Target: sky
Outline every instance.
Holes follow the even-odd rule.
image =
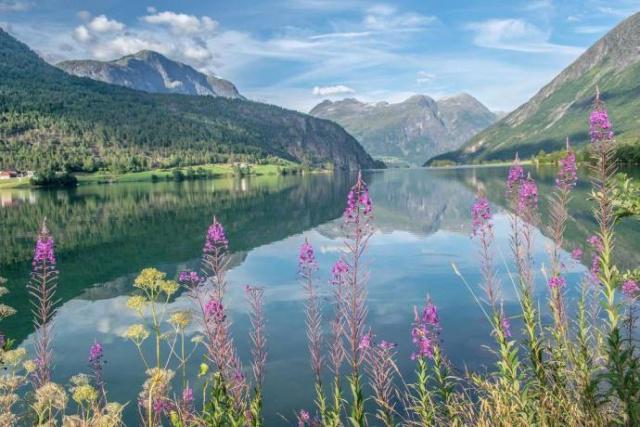
[[[330,0],[144,0],[0,0],[0,26],[27,44],[52,64],[67,59],[88,59],[111,60],[145,49],[154,50],[206,72],[231,80],[247,98],[306,112],[324,99],[336,100],[351,97],[368,102],[399,102],[415,94],[424,94],[437,98],[467,92],[495,111],[510,111],[526,101],[610,29],[626,17],[640,10],[640,0],[414,0],[394,1]]]

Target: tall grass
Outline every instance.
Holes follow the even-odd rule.
[[[488,373],[460,372],[450,362],[441,339],[450,332],[442,329],[437,304],[427,296],[421,307],[414,307],[414,322],[407,326],[406,338],[414,343],[412,355],[399,354],[394,343],[380,339],[367,325],[367,269],[364,261],[374,225],[374,206],[361,175],[349,193],[343,218],[344,251],[332,267],[330,284],[318,284],[315,274],[319,268],[311,242],[305,241],[298,256],[301,285],[305,295],[307,347],[315,389],[315,401],[289,415],[290,423],[305,426],[415,425],[419,426],[640,425],[640,364],[635,338],[639,287],[632,273],[620,273],[613,257],[616,225],[611,188],[616,168],[611,158],[616,143],[608,116],[598,94],[590,120],[594,214],[598,227],[589,241],[593,254],[591,267],[580,283],[577,301],[567,299],[565,229],[570,219],[568,208],[577,179],[575,155],[567,142],[567,151],[560,162],[555,189],[548,197],[551,206],[549,218],[540,218],[538,187],[516,158],[506,178],[510,212],[510,242],[514,272],[508,272],[520,303],[520,315],[507,317],[503,308],[503,289],[495,259],[495,232],[491,205],[485,195],[479,193],[471,209],[471,221],[481,267],[482,283],[470,284],[453,266],[491,325],[495,365]],[[200,271],[184,271],[175,282],[156,269],[144,269],[135,280],[128,306],[140,319],[124,333],[137,349],[148,374],[136,402],[141,426],[263,426],[263,389],[268,354],[263,289],[246,286],[246,297],[250,314],[251,368],[244,367],[236,349],[226,306],[228,242],[223,225],[214,219],[206,234]],[[122,405],[109,402],[103,368],[103,347],[96,341],[88,351],[89,373],[72,377],[69,390],[50,381],[53,367],[52,326],[57,278],[52,237],[44,225],[36,245],[30,291],[33,297],[36,333],[35,360],[28,360],[24,349],[10,350],[2,337],[0,360],[5,368],[0,384],[0,424],[9,426],[26,424],[84,426],[122,426]],[[551,239],[548,270],[542,272],[547,287],[546,302],[536,298],[533,290],[540,277],[532,255],[537,227],[546,229]],[[196,390],[185,368],[200,345],[205,355],[197,377],[202,386]],[[192,309],[170,313],[168,304],[181,289],[191,297]],[[404,377],[396,366],[399,357],[415,361],[415,371]],[[24,406],[17,409],[18,389],[32,383]],[[186,329],[192,322],[202,334],[187,342]],[[552,321],[542,321],[541,304],[548,304]],[[584,250],[573,247],[571,258],[580,259]],[[0,306],[0,318],[13,313],[5,306]]]

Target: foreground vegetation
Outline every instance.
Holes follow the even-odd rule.
[[[510,201],[511,239],[515,270],[511,276],[521,304],[521,316],[507,317],[502,308],[502,288],[495,265],[493,213],[486,195],[479,194],[471,209],[471,221],[483,272],[482,284],[466,284],[491,325],[495,366],[487,373],[462,372],[450,363],[442,343],[448,332],[440,326],[438,306],[427,295],[405,335],[416,345],[412,355],[398,354],[395,344],[376,336],[367,326],[367,273],[364,259],[373,230],[374,205],[360,176],[349,193],[343,217],[345,249],[331,269],[332,283],[320,286],[316,277],[318,267],[311,242],[304,241],[298,256],[300,278],[306,297],[306,324],[311,371],[315,380],[316,401],[294,414],[299,426],[432,425],[524,426],[535,425],[638,425],[640,421],[640,361],[636,345],[636,307],[640,294],[637,273],[618,271],[613,255],[617,209],[613,191],[615,167],[612,157],[614,143],[611,122],[598,98],[590,122],[594,214],[599,227],[587,241],[592,259],[581,283],[578,301],[567,300],[566,268],[571,259],[562,251],[570,248],[573,260],[582,260],[586,249],[565,247],[564,232],[568,219],[567,205],[577,181],[576,154],[569,148],[561,158],[549,218],[540,219],[538,186],[516,160],[507,175],[507,195]],[[267,356],[263,289],[246,286],[246,298],[251,312],[251,367],[245,368],[234,344],[226,307],[228,240],[222,224],[215,219],[206,232],[201,271],[183,271],[174,281],[155,268],[144,269],[135,280],[127,306],[140,318],[124,334],[137,347],[148,376],[134,405],[138,408],[140,425],[153,426],[262,426],[262,392]],[[55,313],[57,276],[54,240],[45,224],[41,229],[34,252],[32,277],[29,286],[34,301],[35,353],[29,358],[23,348],[11,349],[7,340],[0,356],[6,369],[0,382],[1,425],[29,423],[40,425],[119,426],[123,406],[110,401],[103,372],[104,352],[99,342],[88,348],[89,372],[71,378],[69,387],[51,382],[53,345],[51,321]],[[533,290],[537,276],[532,258],[536,226],[550,229],[549,268],[543,271],[551,320],[544,323]],[[206,355],[198,375],[204,382],[203,390],[194,390],[184,369],[195,345],[203,347]],[[189,311],[168,312],[168,302],[182,289],[194,303]],[[409,378],[400,376],[395,362],[399,356],[415,360],[415,373]],[[186,341],[186,328],[195,321],[201,334],[196,340]],[[22,406],[16,404],[21,386],[33,390]],[[15,314],[8,306],[2,306],[1,318]],[[152,342],[153,352],[144,352],[142,343]]]

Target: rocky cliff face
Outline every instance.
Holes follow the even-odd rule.
[[[570,138],[575,145],[587,144],[587,118],[598,86],[614,123],[618,142],[640,145],[640,122],[637,115],[640,110],[640,13],[636,13],[622,22],[597,42],[527,102],[489,128],[475,136],[457,151],[445,154],[434,160],[450,160],[460,162],[507,159],[512,158],[516,152],[525,157],[536,154],[541,150],[550,151],[562,149],[566,137]]]
[[[232,83],[218,77],[204,74],[185,64],[171,60],[157,52],[149,51],[143,51],[109,62],[105,62],[90,60],[75,60],[62,62],[56,65],[69,74],[145,91],[155,93],[174,93],[192,95],[200,95],[219,96],[229,98],[243,98]]]
[[[425,95],[415,95],[400,103],[392,104],[384,102],[376,103],[364,103],[352,98],[336,102],[324,101],[312,109],[310,114],[337,122],[358,139],[373,157],[394,158],[413,164],[420,164],[434,156],[459,147],[469,138],[495,121],[497,116],[469,94],[461,94],[436,101]]]

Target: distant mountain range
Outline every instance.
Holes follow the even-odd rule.
[[[415,95],[400,103],[392,104],[386,102],[374,103],[365,103],[352,98],[334,102],[326,100],[316,106],[310,111],[311,115],[331,120],[341,125],[359,141],[372,156],[386,159],[393,158],[411,164],[421,164],[436,155],[456,149],[478,132],[496,121],[497,116],[471,95],[462,94],[437,100],[425,95]]]
[[[47,63],[25,45],[0,28],[0,168],[89,171],[102,166],[121,171],[143,170],[155,167],[183,166],[239,160],[257,161],[261,159],[279,158],[312,165],[328,165],[342,169],[370,168],[378,165],[364,150],[356,140],[337,124],[278,107],[244,100],[220,97],[149,93],[71,75]]]
[[[636,13],[619,24],[590,48],[527,102],[492,126],[473,137],[458,150],[435,157],[431,162],[447,160],[462,163],[511,159],[517,151],[522,158],[537,154],[541,149],[547,152],[563,149],[565,137],[569,137],[575,146],[588,143],[588,116],[598,85],[613,122],[618,143],[640,145],[640,13]]]
[[[154,51],[144,50],[132,55],[125,56],[117,60],[106,62],[91,60],[75,60],[60,62],[57,66],[68,73],[81,77],[85,77],[134,89],[155,93],[173,93],[191,95],[200,95],[219,96],[229,98],[244,98],[239,93],[234,84],[227,80],[199,72],[190,66],[170,59]]]

